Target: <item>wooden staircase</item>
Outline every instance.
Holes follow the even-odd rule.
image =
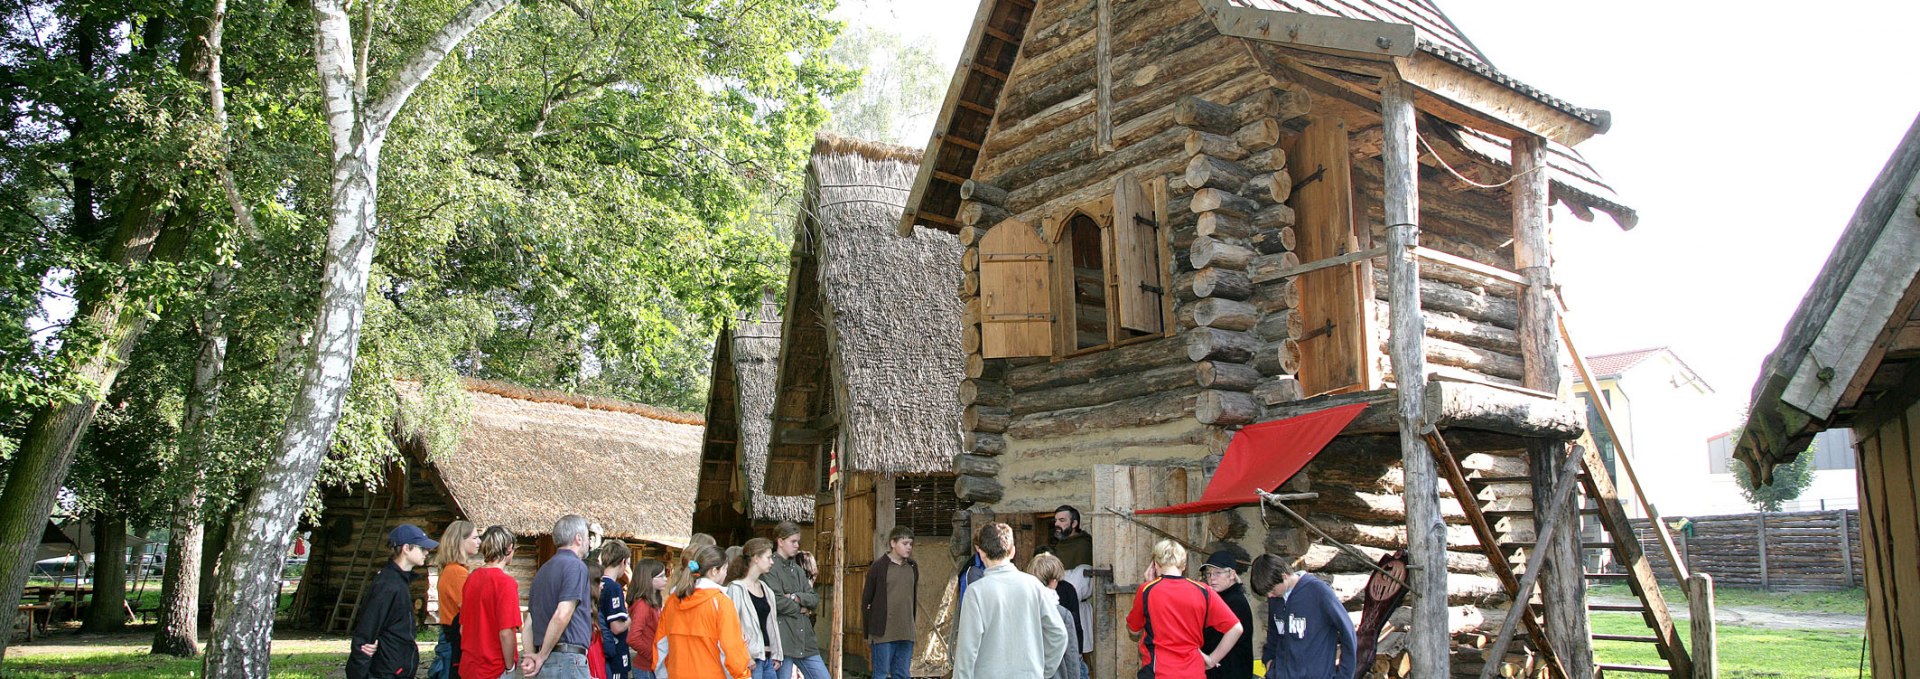
[[[350,560],[334,603],[330,610],[324,629],[329,633],[347,633],[351,631],[360,600],[374,572],[373,568],[381,563],[388,552],[383,546],[389,510],[387,503],[374,501],[373,494],[369,493],[366,500],[364,517],[359,530],[352,544]]]
[[[1569,470],[1578,485],[1570,507],[1562,507],[1563,526],[1576,531],[1586,516],[1597,517],[1605,536],[1594,542],[1577,533],[1564,539],[1581,540],[1582,568],[1589,550],[1608,551],[1624,573],[1584,573],[1589,583],[1625,582],[1638,600],[1637,604],[1587,604],[1588,613],[1641,613],[1648,634],[1593,634],[1593,640],[1651,644],[1665,665],[1595,664],[1597,676],[1650,674],[1689,679],[1695,676],[1694,662],[1675,622],[1652,568],[1629,521],[1620,492],[1598,449],[1588,436],[1573,448],[1578,456]],[[1482,505],[1498,498],[1488,490],[1504,485],[1526,485],[1531,489],[1532,476],[1501,476],[1464,470],[1438,431],[1429,426],[1423,434],[1443,477],[1450,486],[1505,591],[1517,600],[1524,597],[1530,604],[1518,613],[1528,639],[1552,676],[1567,679],[1564,662],[1548,642],[1534,588],[1514,559],[1530,555],[1538,545],[1529,541],[1502,540],[1494,525],[1499,519],[1532,518],[1534,510],[1490,509]],[[1645,511],[1684,591],[1691,591],[1691,575],[1677,554],[1667,527],[1642,492],[1623,441],[1617,434],[1613,438],[1620,453],[1616,461]],[[1575,351],[1562,323],[1560,331],[1580,377],[1588,384],[1596,384],[1582,357]],[[1614,431],[1604,398],[1594,404],[1601,420],[1588,425]],[[1489,673],[1506,653],[1503,644],[1489,650]],[[1712,639],[1710,613],[1702,624],[1707,626],[1705,638]]]

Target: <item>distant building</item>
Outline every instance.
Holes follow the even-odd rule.
[[[1796,499],[1783,504],[1782,511],[1807,511],[1858,508],[1858,482],[1854,449],[1855,440],[1851,429],[1839,428],[1821,431],[1814,438],[1814,480]],[[1752,508],[1740,495],[1732,471],[1732,457],[1735,446],[1735,432],[1727,432],[1708,439],[1706,468],[1713,477],[1713,496],[1717,504],[1730,492],[1732,501],[1723,509],[1716,506],[1711,513],[1751,512]]]
[[[1647,497],[1664,516],[1741,511],[1745,504],[1730,484],[1725,492],[1701,493],[1701,484],[1708,479],[1704,442],[1726,430],[1728,415],[1714,407],[1714,390],[1667,346],[1587,356],[1600,398],[1608,405],[1615,429],[1625,443],[1640,481],[1646,486]],[[1576,379],[1573,389],[1586,403],[1593,437],[1625,497],[1632,484],[1617,467],[1620,445],[1603,426],[1593,403],[1593,388]],[[1626,510],[1637,519],[1645,514],[1637,503],[1627,502]]]

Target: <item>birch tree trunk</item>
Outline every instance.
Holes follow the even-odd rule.
[[[183,492],[174,505],[160,605],[159,623],[150,652],[188,658],[200,653],[197,636],[202,549],[205,536],[204,500],[201,487],[208,434],[205,428],[217,412],[227,350],[226,306],[234,278],[234,269],[220,265],[211,273],[206,292],[207,303],[198,320],[200,339],[182,421],[179,464],[186,475]],[[228,128],[223,85],[222,42],[227,0],[216,0],[205,34],[208,53],[207,82],[212,118],[223,140]],[[223,143],[223,157],[217,171],[240,233],[250,238],[256,234],[250,211],[242,199],[233,175],[231,147]]]
[[[327,451],[347,395],[364,314],[365,294],[378,235],[375,218],[379,156],[393,117],[459,41],[507,6],[512,0],[474,0],[445,25],[400,70],[380,98],[368,104],[363,90],[364,74],[357,73],[349,18],[343,0],[314,0],[315,57],[333,150],[332,206],[311,355],[273,459],[232,523],[227,550],[219,566],[214,625],[204,667],[207,679],[267,677],[274,617],[279,591],[279,577],[300,511]]]

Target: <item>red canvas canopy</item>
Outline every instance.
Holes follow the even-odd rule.
[[[1138,511],[1137,514],[1170,514],[1181,515],[1205,513],[1258,502],[1257,490],[1273,490],[1295,475],[1368,405],[1359,403],[1336,407],[1286,419],[1244,427],[1234,436],[1217,470],[1199,500],[1161,508]]]

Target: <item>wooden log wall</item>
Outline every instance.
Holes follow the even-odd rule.
[[[1427,330],[1425,350],[1429,373],[1519,385],[1524,372],[1518,333],[1519,317],[1516,287],[1471,271],[1428,260],[1421,263],[1421,307]],[[1420,167],[1420,245],[1500,269],[1511,269],[1510,219],[1505,192],[1462,186],[1435,168]],[[1384,267],[1373,267],[1374,299],[1369,307],[1376,372],[1391,381],[1390,360],[1386,354],[1388,309]],[[1353,183],[1359,196],[1379,196],[1384,189],[1382,163],[1376,146],[1371,148],[1363,141],[1373,130],[1356,133]],[[1355,210],[1366,222],[1376,242],[1384,242],[1384,206],[1377,200],[1362,199]]]
[[[1692,517],[1691,531],[1674,531],[1676,544],[1691,569],[1712,574],[1716,587],[1782,590],[1842,590],[1863,585],[1865,564],[1857,509],[1801,512],[1739,514]],[[1635,533],[1663,583],[1671,583],[1671,568],[1650,526],[1645,519],[1633,520]],[[1671,525],[1680,517],[1667,517]]]

